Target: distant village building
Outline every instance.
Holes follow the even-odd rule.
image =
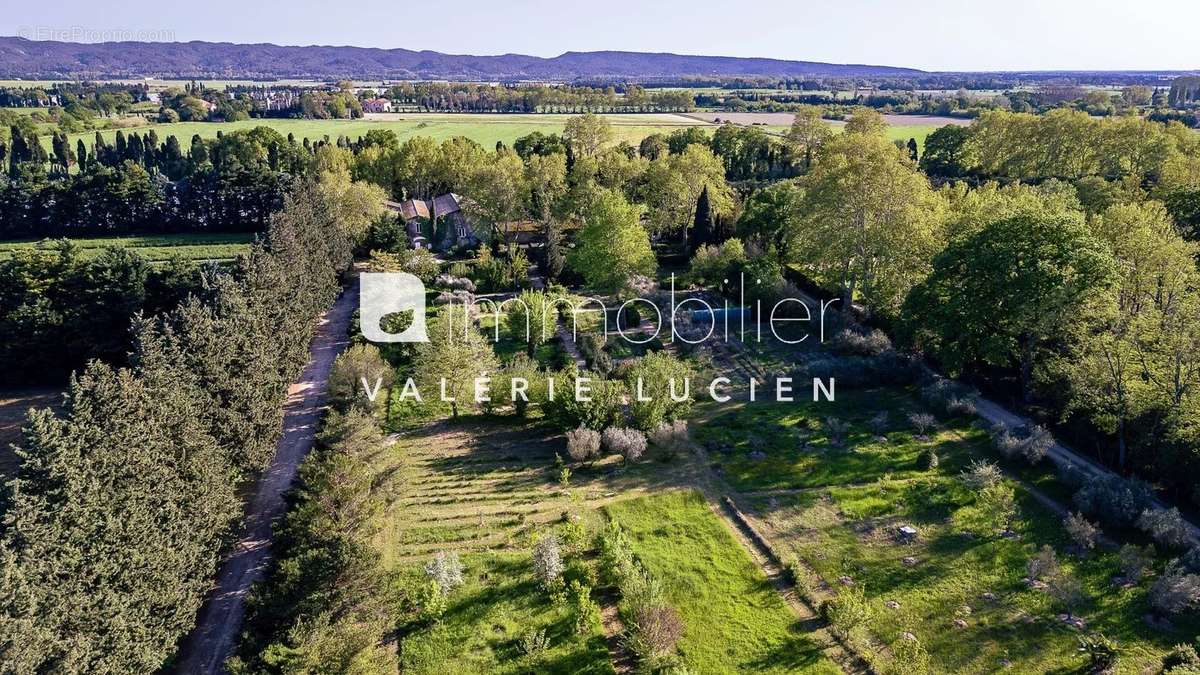
[[[392,111],[392,104],[389,99],[381,98],[373,98],[362,102],[364,112],[375,113],[386,113]]]

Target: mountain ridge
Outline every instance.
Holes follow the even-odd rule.
[[[569,51],[551,58],[512,53],[499,55],[450,54],[437,51],[325,45],[290,46],[268,43],[194,42],[133,42],[73,43],[0,36],[0,77],[31,79],[64,79],[148,77],[258,79],[310,78],[315,79],[478,79],[567,81],[602,77],[640,79],[717,76],[727,77],[878,76],[918,75],[925,71],[902,67],[861,64],[842,64],[757,57],[711,56],[613,50],[587,52]]]

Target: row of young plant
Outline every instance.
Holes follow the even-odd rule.
[[[678,675],[683,675],[689,671],[675,648],[685,628],[679,613],[668,601],[660,580],[635,556],[629,539],[617,521],[613,520],[595,537],[602,582],[616,590],[620,598],[619,609],[626,631],[622,644],[638,659],[640,668],[645,672]]]
[[[288,387],[305,363],[316,317],[329,306],[339,289],[338,275],[350,264],[352,243],[341,225],[342,212],[314,184],[300,184],[272,220],[268,236],[227,272],[209,272],[202,290],[169,313],[136,321],[130,367],[117,369],[95,361],[73,377],[61,409],[31,411],[19,449],[22,466],[4,491],[0,551],[0,662],[14,672],[154,672],[168,662],[179,640],[192,626],[230,531],[242,511],[237,486],[267,464],[281,429],[281,407]]]

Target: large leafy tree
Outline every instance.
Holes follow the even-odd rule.
[[[614,133],[610,122],[603,117],[592,113],[588,113],[568,119],[564,129],[563,136],[570,146],[576,157],[582,158],[595,156],[608,143],[612,140]]]
[[[816,153],[824,143],[834,136],[830,125],[823,120],[821,108],[817,106],[803,105],[796,110],[794,120],[787,134],[787,140],[796,154],[803,158],[802,163],[805,170],[810,168]]]
[[[805,192],[797,225],[790,233],[790,261],[798,264],[820,282],[839,290],[845,307],[860,300],[873,310],[889,315],[899,307],[907,290],[924,276],[941,241],[942,202],[901,150],[880,134],[846,132],[830,140],[823,147],[812,170],[800,180]]]
[[[577,243],[568,260],[569,266],[583,277],[588,285],[602,291],[616,291],[623,287],[636,274],[652,275],[656,267],[656,260],[646,231],[640,224],[641,207],[629,204],[617,191],[601,188],[581,211],[585,225],[577,236]]]
[[[958,372],[976,363],[1017,369],[1025,400],[1031,400],[1034,368],[1047,345],[1064,339],[1069,325],[1090,314],[1096,302],[1103,300],[1115,277],[1115,263],[1108,247],[1088,230],[1080,218],[1060,215],[1041,217],[1021,215],[995,222],[974,235],[951,243],[935,260],[930,276],[911,290],[903,310],[908,333],[916,345],[934,354],[951,372]]]
[[[428,328],[429,342],[419,345],[416,363],[416,376],[427,396],[441,395],[443,384],[446,398],[451,399],[452,416],[457,417],[463,409],[472,409],[475,405],[475,379],[495,374],[498,366],[492,347],[460,305],[447,305],[441,309]]]

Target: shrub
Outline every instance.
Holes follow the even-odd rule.
[[[693,400],[690,380],[695,375],[690,365],[665,351],[658,351],[639,358],[626,375],[626,384],[631,392],[630,411],[636,426],[643,430],[653,430],[663,422],[685,417],[692,406]]]
[[[1188,644],[1178,644],[1162,658],[1162,668],[1164,675],[1171,675],[1177,673],[1181,675],[1200,672],[1200,656],[1197,652],[1196,648]]]
[[[647,445],[647,438],[643,433],[635,429],[611,427],[604,430],[601,439],[602,446],[611,454],[620,454],[626,462],[636,462],[644,455]]]
[[[1064,527],[1068,535],[1081,552],[1087,552],[1094,548],[1099,531],[1097,527],[1085,519],[1080,513],[1069,513],[1064,520]]]
[[[1026,568],[1029,579],[1036,580],[1050,578],[1059,575],[1060,568],[1055,551],[1048,545],[1043,545],[1036,554],[1027,561]]]
[[[1077,610],[1087,599],[1082,583],[1074,576],[1064,570],[1060,569],[1056,575],[1050,576],[1047,587],[1047,593],[1063,607],[1069,617],[1073,617]]]
[[[1050,448],[1054,443],[1053,437],[1044,427],[1037,425],[1030,428],[1026,427],[1019,427],[1015,429],[1003,423],[998,423],[993,430],[993,445],[1000,454],[1010,460],[1021,456],[1030,464],[1037,464],[1046,457]]]
[[[931,415],[927,413],[913,413],[909,415],[909,420],[920,436],[925,436],[932,429],[936,426],[936,419]]]
[[[848,424],[835,417],[827,417],[824,422],[824,429],[827,437],[830,443],[836,446],[840,446],[844,444],[846,434],[849,428]]]
[[[591,587],[582,584],[577,580],[572,580],[569,587],[572,598],[572,605],[575,617],[575,632],[580,635],[585,635],[591,632],[600,622],[601,618],[600,606],[591,598]]]
[[[887,335],[877,329],[868,331],[858,327],[847,327],[835,335],[831,342],[832,348],[841,354],[861,356],[876,356],[893,348],[891,342]]]
[[[1102,634],[1097,633],[1078,637],[1080,649],[1088,658],[1088,673],[1100,673],[1109,672],[1118,664],[1119,654],[1116,643]]]
[[[462,261],[456,261],[450,265],[447,271],[450,276],[461,278],[469,278],[471,273],[471,267],[466,263]]]
[[[950,398],[946,405],[946,412],[953,416],[973,417],[977,415],[977,407],[975,401],[969,398],[957,397]]]
[[[884,410],[877,413],[871,417],[868,423],[873,433],[878,436],[883,436],[889,428],[890,424],[888,411]]]
[[[1178,560],[1173,560],[1151,587],[1149,597],[1152,606],[1161,613],[1167,615],[1179,614],[1196,606],[1200,601],[1200,575],[1190,574],[1185,571]]]
[[[548,648],[550,642],[545,629],[537,629],[526,632],[518,643],[518,647],[521,653],[526,656],[535,656]]]
[[[1113,475],[1103,475],[1086,482],[1074,497],[1075,503],[1083,513],[1098,519],[1101,524],[1121,528],[1131,526],[1139,515],[1153,503],[1153,492],[1149,485],[1137,479],[1126,479]]]
[[[544,587],[549,588],[556,584],[561,578],[563,567],[558,539],[555,534],[547,534],[539,539],[535,545],[532,556],[534,572],[539,581]]]
[[[841,589],[835,598],[827,602],[823,607],[824,616],[834,631],[844,638],[848,636],[855,628],[868,622],[871,617],[871,607],[865,596],[865,590],[860,586]]]
[[[1022,454],[1028,463],[1032,464],[1036,464],[1046,457],[1049,450],[1054,444],[1054,439],[1047,429],[1039,425],[1036,425],[1027,432],[1022,449]]]
[[[902,637],[891,645],[893,659],[892,668],[887,672],[899,675],[925,675],[931,671],[931,659],[929,653],[920,641],[914,637]]]
[[[567,432],[567,453],[575,462],[584,462],[592,460],[599,456],[601,441],[601,433],[582,426],[574,430]]]
[[[1173,507],[1169,509],[1147,509],[1143,511],[1137,522],[1138,527],[1147,533],[1158,543],[1166,547],[1180,549],[1186,547],[1190,541],[1190,529],[1177,508]]]
[[[1000,483],[1003,479],[1003,474],[996,465],[986,460],[974,460],[963,473],[962,480],[971,490],[980,491],[986,488]]]
[[[403,249],[393,252],[371,251],[367,265],[369,269],[376,272],[405,272],[415,276],[425,283],[431,283],[440,271],[440,264],[432,252],[426,249]]]
[[[676,420],[672,422],[665,422],[661,424],[651,432],[649,441],[667,456],[673,458],[686,453],[690,446],[688,424],[686,420]]]
[[[606,583],[617,586],[623,586],[627,577],[633,573],[634,565],[634,559],[631,545],[627,536],[617,522],[610,521],[607,528],[597,536],[601,577]]]
[[[567,368],[554,374],[557,396],[542,403],[542,408],[561,428],[570,429],[581,426],[597,430],[623,422],[623,399],[625,392],[623,382],[601,379],[593,372],[581,372],[571,363]],[[576,378],[586,379],[587,400],[575,397]]]
[[[449,274],[440,274],[434,279],[433,283],[434,287],[454,291],[459,290],[474,293],[476,290],[476,286],[469,278],[456,276]]]
[[[328,381],[328,393],[330,404],[335,410],[344,412],[353,407],[368,411],[379,409],[384,403],[394,379],[394,370],[382,357],[378,348],[372,344],[362,344],[351,347],[337,357],[332,366]],[[372,389],[375,400],[371,401],[368,397],[368,393],[361,383],[365,380]],[[380,388],[374,390],[377,382]]]
[[[635,611],[632,629],[633,638],[630,642],[631,649],[643,659],[650,659],[673,652],[684,628],[682,620],[674,608],[666,604],[643,605]]]
[[[1152,544],[1141,547],[1134,544],[1125,544],[1118,550],[1118,564],[1123,577],[1130,582],[1135,583],[1141,579],[1152,566],[1155,558],[1155,552]]]
[[[1200,574],[1200,545],[1195,545],[1182,556],[1181,562],[1190,573]]]
[[[928,471],[937,468],[940,462],[939,457],[933,449],[926,449],[919,455],[917,464],[919,469]]]
[[[972,416],[976,414],[975,399],[978,395],[973,389],[955,382],[946,378],[936,377],[931,383],[922,388],[921,397],[924,402],[933,409],[951,416],[967,415]]]
[[[439,591],[446,595],[463,584],[463,566],[456,552],[438,552],[432,561],[426,564],[424,569],[427,577],[436,583]]]

